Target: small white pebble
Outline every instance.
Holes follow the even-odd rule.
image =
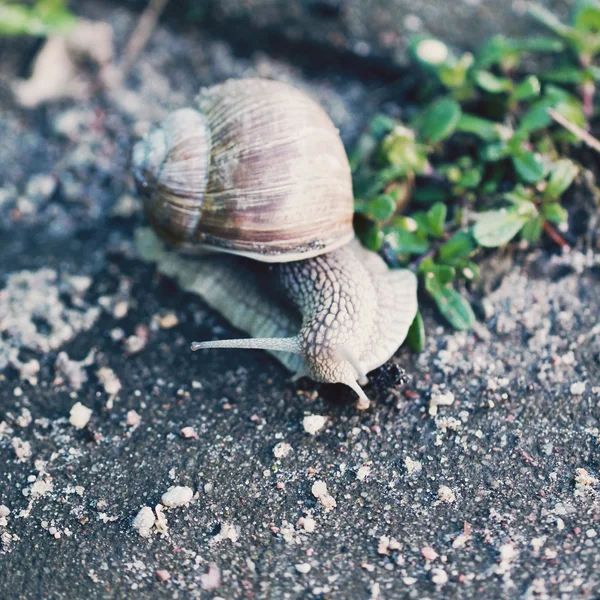
[[[438,585],[445,585],[448,581],[448,576],[445,570],[440,568],[434,568],[431,572],[431,576],[432,582]]]
[[[166,315],[162,316],[159,320],[160,327],[163,329],[169,329],[174,327],[178,325],[179,321],[177,315],[174,313],[167,313]]]
[[[133,427],[138,426],[141,422],[141,416],[134,410],[129,410],[126,416],[126,424],[129,426]]]
[[[274,446],[273,451],[274,456],[279,459],[287,456],[292,450],[292,446],[288,443],[284,442],[280,442]]]
[[[166,507],[171,508],[183,506],[189,503],[193,497],[193,490],[186,486],[172,486],[161,496],[161,503]]]
[[[319,480],[313,484],[312,489],[312,493],[320,502],[325,508],[329,510],[335,507],[337,504],[335,500],[328,492],[326,482]]]
[[[408,586],[414,585],[417,581],[418,580],[414,577],[408,577],[408,576],[403,578],[403,583]]]
[[[310,517],[305,517],[303,521],[302,526],[307,533],[312,533],[315,531],[316,525],[316,521]]]
[[[430,546],[426,546],[421,549],[421,553],[424,558],[429,561],[433,561],[434,560],[438,557],[438,553],[431,547]]]
[[[299,563],[301,564],[296,564],[295,567],[298,572],[303,574],[307,574],[311,569],[311,565],[308,563]]]
[[[78,402],[70,409],[70,416],[69,420],[70,424],[79,429],[83,429],[87,425],[91,418],[93,411],[79,402]]]
[[[110,396],[114,396],[118,394],[121,389],[121,385],[120,381],[113,370],[108,367],[101,367],[96,373],[98,379],[103,386],[106,393]]]
[[[160,569],[155,572],[156,579],[161,582],[165,582],[170,580],[171,576],[169,572],[168,571],[163,569]]]
[[[371,473],[371,468],[368,466],[363,466],[358,469],[357,474],[357,479],[361,481],[364,481]]]
[[[411,459],[410,457],[405,457],[404,462],[408,475],[418,474],[422,469],[422,464],[420,461]]]
[[[570,394],[576,396],[581,395],[585,392],[586,384],[585,382],[576,382],[570,385]]]
[[[0,506],[0,517],[5,517],[9,516],[11,512],[9,508],[6,505],[2,504]]]
[[[428,412],[430,416],[435,416],[438,412],[438,406],[449,406],[453,404],[455,400],[454,394],[451,392],[444,393],[432,394],[430,399]]]
[[[139,535],[146,538],[150,536],[151,531],[155,523],[155,516],[153,510],[149,506],[145,506],[140,509],[133,522],[133,527],[138,531]]]
[[[451,503],[455,502],[456,498],[454,493],[452,489],[445,485],[441,485],[438,489],[437,493],[439,498],[442,502]]]
[[[180,431],[181,435],[186,439],[198,439],[198,435],[194,428],[190,426],[186,426],[188,427],[183,427]]]
[[[326,417],[319,415],[309,415],[303,418],[303,427],[306,432],[312,435],[314,435],[324,427],[326,421]]]

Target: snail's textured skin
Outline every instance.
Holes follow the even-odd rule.
[[[322,254],[347,243],[352,239],[353,194],[350,166],[337,130],[325,111],[307,95],[288,85],[274,81],[249,78],[229,81],[200,91],[194,107],[177,110],[135,146],[133,153],[133,166],[147,216],[158,234],[172,245],[190,251],[203,247],[215,248],[266,262],[285,262]]]
[[[303,316],[302,325],[298,335],[305,359],[306,374],[319,381],[334,382],[364,381],[366,373],[386,362],[394,353],[405,338],[416,312],[416,278],[409,270],[390,271],[379,256],[364,249],[355,238],[350,244],[327,254],[302,261],[282,264],[276,267],[282,287]]]

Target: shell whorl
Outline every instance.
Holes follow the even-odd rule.
[[[203,113],[190,108],[184,108],[171,113],[160,126],[154,129],[143,139],[134,146],[132,159],[135,178],[147,218],[159,235],[170,244],[184,249],[195,245],[196,232],[205,196],[210,160],[210,132]]]
[[[266,262],[286,262],[319,255],[344,245],[352,239],[353,194],[350,167],[338,131],[324,110],[307,95],[284,83],[251,78],[228,81],[201,91],[196,100],[196,110],[186,109],[171,114],[162,126],[163,138],[153,133],[145,140],[145,151],[134,149],[134,163],[148,165],[144,172],[147,190],[146,212],[155,228],[164,239],[183,248],[207,247],[245,256]]]

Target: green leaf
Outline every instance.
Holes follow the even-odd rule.
[[[559,224],[567,222],[568,218],[568,214],[566,210],[557,202],[551,202],[542,204],[541,210],[546,219],[551,222],[555,224]]]
[[[446,285],[442,285],[432,273],[428,273],[425,277],[425,287],[435,301],[439,311],[455,329],[462,330],[467,330],[471,328],[476,320],[474,313],[468,301],[464,298],[454,289]]]
[[[556,200],[569,188],[577,175],[578,169],[576,165],[569,159],[562,159],[555,163],[551,172],[546,189],[544,190],[543,201]]]
[[[546,102],[541,102],[533,105],[527,110],[520,120],[518,130],[526,132],[533,132],[548,127],[552,122],[552,120],[548,113],[549,104]]]
[[[524,52],[530,51],[533,52],[549,52],[556,53],[564,51],[565,45],[559,40],[547,37],[528,37],[517,40],[515,44],[519,51]]]
[[[541,86],[538,78],[532,75],[530,75],[521,82],[514,90],[511,96],[515,101],[529,100],[540,95]]]
[[[574,19],[574,27],[579,30],[590,31],[596,33],[600,31],[600,7],[591,3],[585,3],[576,11]]]
[[[495,94],[508,92],[512,90],[513,85],[511,79],[498,77],[488,71],[481,70],[475,73],[475,80],[478,86],[490,93]]]
[[[67,31],[74,26],[76,19],[67,9],[63,0],[38,0],[37,4],[31,7],[15,4],[8,4],[0,1],[0,35],[24,35],[45,36],[52,33],[58,33]]]
[[[393,215],[396,209],[396,203],[392,195],[388,194],[375,197],[367,203],[365,212],[372,218],[376,220],[387,220]]]
[[[447,208],[445,204],[438,202],[433,205],[427,212],[427,220],[430,232],[437,238],[441,238],[444,233],[444,226],[447,214]]]
[[[449,97],[444,97],[434,102],[424,109],[422,113],[418,116],[415,125],[421,138],[430,142],[435,143],[450,136],[455,130],[461,115],[461,109],[458,103],[453,99]]]
[[[528,13],[534,18],[558,35],[562,37],[568,37],[570,33],[570,28],[562,23],[555,15],[543,6],[535,4],[530,4],[528,8]]]
[[[501,125],[492,121],[485,119],[463,112],[456,126],[456,130],[461,132],[474,134],[486,141],[493,141],[498,140],[500,136],[499,132]]]
[[[572,65],[568,65],[566,66],[558,67],[544,72],[540,75],[544,80],[551,81],[558,83],[573,84],[580,84],[586,79],[586,72]]]
[[[462,173],[460,179],[456,182],[458,186],[467,189],[474,189],[478,187],[483,177],[482,166],[477,166]]]
[[[431,184],[426,187],[419,187],[413,191],[412,198],[417,202],[423,204],[430,204],[439,201],[445,201],[447,194],[446,190],[441,187],[435,187]]]
[[[489,39],[480,50],[477,60],[477,66],[481,68],[488,68],[500,63],[503,67],[507,65],[512,68],[518,64],[519,58],[519,53],[513,40],[509,39],[502,35],[496,35]]]
[[[403,126],[398,125],[384,139],[382,143],[382,151],[386,159],[390,164],[402,169],[407,173],[411,172],[422,173],[427,164],[427,158],[425,149],[422,145],[415,143],[415,135],[413,131]]]
[[[384,235],[380,228],[378,224],[373,224],[368,231],[364,234],[362,238],[364,243],[366,247],[373,251],[378,251],[381,247],[384,239]]]
[[[423,320],[420,311],[417,312],[414,319],[409,329],[406,340],[411,349],[415,352],[420,352],[423,350],[425,342],[425,330]]]
[[[395,120],[391,117],[387,115],[381,114],[377,114],[371,121],[369,125],[369,129],[372,136],[379,139],[384,136],[395,128],[397,124]]]
[[[529,183],[538,183],[546,174],[546,164],[541,154],[522,149],[519,153],[512,156],[513,165],[517,173],[521,179]]]
[[[406,254],[421,255],[428,251],[429,247],[429,241],[413,232],[406,231],[402,229],[396,229],[385,235],[385,241],[389,244],[393,251],[399,254]]]
[[[510,148],[507,142],[501,141],[502,142],[492,143],[487,145],[480,149],[479,153],[482,160],[488,162],[496,162],[505,158],[510,155]]]
[[[443,263],[452,264],[454,261],[465,258],[471,255],[475,248],[474,242],[471,234],[465,231],[459,231],[452,236],[448,241],[439,248],[438,253],[439,260]]]
[[[537,216],[526,223],[521,230],[521,237],[528,242],[532,244],[537,243],[541,237],[543,225],[543,219],[541,216]]]
[[[478,243],[484,247],[498,247],[507,243],[520,231],[523,226],[530,218],[536,214],[536,210],[534,205],[530,202],[530,207],[498,210],[487,211],[479,214],[478,219],[473,228],[473,235]]]

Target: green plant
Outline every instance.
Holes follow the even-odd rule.
[[[532,5],[529,13],[553,31],[557,38],[539,37],[521,41],[495,36],[476,54],[455,55],[441,40],[419,36],[411,41],[411,53],[422,75],[415,93],[419,107],[405,123],[378,114],[358,143],[351,158],[356,199],[357,229],[364,242],[373,250],[383,249],[401,265],[419,273],[425,297],[430,297],[446,320],[456,329],[470,329],[476,318],[462,288],[480,275],[475,259],[486,248],[502,247],[519,237],[525,247],[537,243],[546,235],[554,244],[567,245],[560,231],[567,231],[568,214],[561,202],[580,172],[590,173],[574,157],[581,139],[571,131],[588,128],[593,111],[594,84],[600,77],[600,69],[592,63],[600,48],[600,5],[588,0],[578,3],[570,25],[564,25],[545,9]],[[524,53],[544,53],[553,66],[536,73],[521,74],[518,69]],[[422,348],[424,337],[423,321],[419,313],[407,339],[414,349]],[[556,123],[552,114],[574,125],[570,132]]]
[[[69,11],[66,4],[66,0],[38,0],[32,4],[25,4],[0,0],[0,35],[24,35],[45,36],[52,33],[58,33],[67,31],[75,24],[75,18]]]

